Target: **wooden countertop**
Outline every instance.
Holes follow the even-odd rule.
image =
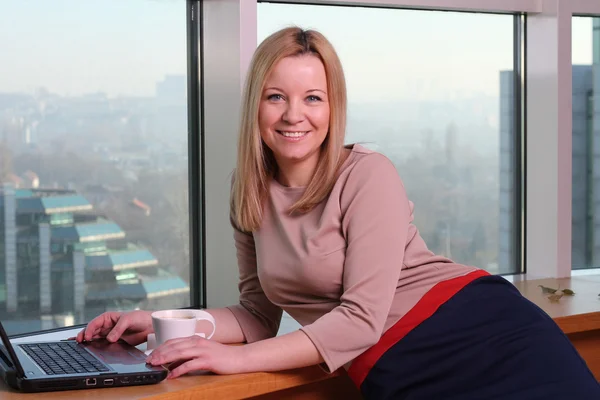
[[[42,394],[47,399],[149,399],[153,400],[230,399],[243,399],[292,388],[297,388],[333,378],[343,377],[345,372],[326,374],[323,370],[316,366],[294,370],[272,373],[259,373],[223,376],[202,373],[186,376],[173,380],[167,380],[155,385],[120,388],[82,390],[73,391],[49,392]],[[526,280],[521,278],[516,278],[513,283],[524,295],[549,314],[567,334],[600,329],[600,275],[593,275],[561,279]],[[542,292],[538,285],[556,288],[575,290],[575,296],[564,296],[556,303],[551,302]],[[0,400],[19,400],[37,398],[37,394],[24,394],[13,391],[0,381]]]
[[[340,373],[328,374],[318,367],[310,367],[301,369],[272,373],[257,373],[221,376],[205,373],[184,376],[173,380],[166,380],[158,384],[150,385],[115,388],[79,390],[52,392],[43,392],[44,399],[80,399],[84,400],[95,399],[107,399],[116,400],[120,399],[137,400],[143,399],[162,400],[187,400],[244,399],[264,394],[301,386],[340,376]],[[7,387],[4,382],[0,382],[0,400],[19,400],[36,398],[41,394],[29,393],[19,393]]]
[[[600,279],[600,275],[591,275],[557,279],[553,278],[534,280],[515,279],[514,284],[524,296],[536,304],[552,317],[566,334],[581,332],[600,329]],[[539,285],[553,288],[570,289],[575,292],[575,296],[564,296],[556,303],[551,302],[542,292]]]

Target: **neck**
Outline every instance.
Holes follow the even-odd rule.
[[[278,162],[278,169],[276,177],[277,181],[283,185],[289,187],[306,187],[310,182],[316,170],[319,158],[318,156],[313,158],[296,162]]]

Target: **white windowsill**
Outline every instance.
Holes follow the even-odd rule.
[[[592,269],[573,270],[571,275],[574,276],[583,276],[596,275],[600,275],[600,268],[590,268]]]

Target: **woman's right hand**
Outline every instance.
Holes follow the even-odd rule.
[[[134,346],[146,341],[148,334],[153,332],[151,312],[147,311],[136,310],[131,312],[121,313],[123,312],[106,312],[91,320],[84,329],[77,334],[76,338],[77,342],[88,341],[100,338],[105,338],[111,342],[115,342],[121,339]]]

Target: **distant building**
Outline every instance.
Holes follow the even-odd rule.
[[[187,155],[188,144],[187,91],[187,75],[166,75],[162,81],[156,83],[156,95],[152,112],[144,118],[142,123],[147,129],[148,145],[155,149],[154,153],[159,157],[152,159],[156,162],[163,163],[163,168],[179,168],[188,166],[182,156]],[[173,160],[169,160],[167,152],[176,155]]]
[[[593,119],[593,95],[594,91],[592,75],[592,65],[573,65],[572,102],[572,251],[572,258],[571,262],[573,268],[586,268],[594,264],[600,254],[594,245],[595,230],[594,223],[594,198],[598,198],[600,194],[595,189],[593,180],[594,158],[600,158],[600,151],[594,148]]]
[[[156,83],[156,97],[158,101],[164,104],[176,104],[174,105],[186,104],[187,94],[187,79],[186,75],[166,75],[162,81]]]
[[[92,206],[87,199],[73,191],[40,189],[15,189],[12,184],[5,184],[0,190],[0,318],[5,319],[21,318],[30,320],[50,315],[59,316],[74,315],[74,323],[81,323],[102,311],[145,306],[166,297],[172,306],[183,306],[189,304],[189,286],[184,280],[161,267],[158,260],[146,249],[127,242],[125,232],[114,222],[95,215]]]
[[[150,216],[151,212],[151,207],[147,205],[147,204],[136,198],[135,198],[131,201],[131,205],[137,210],[141,210],[145,216]]]
[[[600,18],[593,18],[593,52],[592,81],[593,89],[590,97],[588,95],[588,110],[591,111],[591,118],[588,118],[588,128],[591,133],[591,137],[594,142],[590,146],[593,150],[593,171],[590,182],[594,194],[591,200],[590,211],[593,221],[590,221],[594,234],[589,240],[593,245],[593,256],[588,266],[596,267],[600,266]],[[574,265],[575,269],[579,266]]]
[[[500,71],[500,114],[499,129],[500,153],[499,206],[498,269],[497,273],[508,273],[515,270],[516,255],[515,238],[519,228],[516,224],[514,204],[515,189],[517,182],[515,181],[516,149],[515,145],[517,138],[514,127],[515,120],[514,105],[514,86],[513,71]]]

